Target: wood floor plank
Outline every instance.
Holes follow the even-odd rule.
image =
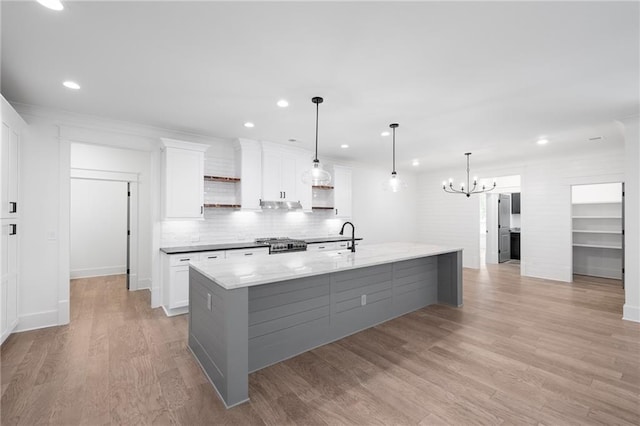
[[[12,334],[0,348],[1,424],[108,425],[112,424],[337,425],[537,424],[541,425],[640,424],[640,325],[620,320],[625,296],[619,281],[577,276],[572,284],[520,276],[516,265],[498,265],[479,270],[464,270],[464,307],[433,305],[250,374],[249,383],[250,402],[227,410],[186,346],[188,316],[166,317],[161,309],[150,309],[149,291],[127,292],[123,276],[71,280],[71,324],[65,326]]]

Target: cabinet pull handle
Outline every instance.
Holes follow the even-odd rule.
[[[320,246],[317,248],[322,249],[326,248],[324,247],[326,246]]]
[[[17,202],[9,202],[9,213],[17,213]]]
[[[191,258],[189,258],[184,258],[179,260],[182,262],[191,260],[189,259]]]
[[[17,233],[17,224],[10,224],[11,230],[9,234],[10,235],[16,235]]]
[[[337,207],[335,210],[335,214],[338,215],[338,210]]]
[[[286,198],[286,191],[282,193],[284,194],[283,197],[283,198],[287,199]]]
[[[253,255],[253,253],[244,253],[244,256],[249,256]]]
[[[213,259],[218,258],[218,256],[208,256],[209,259]]]
[[[204,208],[205,207],[201,206],[201,210],[200,214],[203,214],[203,210]]]

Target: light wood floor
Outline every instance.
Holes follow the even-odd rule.
[[[1,424],[171,424],[423,424],[640,424],[640,325],[620,320],[624,294],[618,281],[579,277],[571,284],[519,277],[517,265],[490,266],[485,270],[464,270],[464,307],[431,306],[252,374],[250,378],[250,402],[226,411],[186,347],[187,316],[166,318],[160,309],[150,310],[148,291],[127,293],[122,276],[72,281],[72,319],[70,325],[11,335],[1,349]]]

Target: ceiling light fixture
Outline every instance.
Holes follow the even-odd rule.
[[[327,171],[323,170],[318,159],[318,126],[319,104],[323,102],[323,97],[313,97],[312,101],[316,106],[315,150],[315,155],[311,169],[304,172],[301,180],[306,184],[310,184],[313,186],[322,186],[330,184],[331,180],[331,176]]]
[[[245,122],[244,125],[244,127],[248,128],[252,128],[255,127],[254,123],[250,122]]]
[[[412,162],[412,166],[419,166],[420,164],[419,160],[418,159],[414,159]]]
[[[493,190],[496,186],[495,179],[493,182],[493,186],[488,189],[483,185],[481,189],[477,187],[477,176],[474,176],[473,181],[473,188],[470,187],[470,173],[469,158],[472,153],[465,153],[467,164],[467,187],[466,191],[464,183],[460,183],[460,190],[453,188],[453,179],[450,178],[448,188],[447,186],[447,182],[443,180],[443,189],[445,192],[452,193],[463,194],[468,197],[472,194],[487,192]]]
[[[81,88],[79,84],[73,81],[65,81],[61,84],[67,88],[74,90],[78,90]]]
[[[340,146],[342,149],[346,149],[349,148],[349,145],[347,144],[343,144]]]
[[[60,11],[64,9],[64,7],[60,0],[37,0],[41,5],[49,9],[57,11]]]
[[[277,102],[277,106],[283,108],[288,107],[289,105],[288,101],[284,99],[282,99]]]
[[[538,145],[545,145],[549,142],[548,139],[542,138],[541,140],[540,138],[537,142]]]
[[[400,125],[396,123],[393,123],[388,126],[392,128],[393,134],[393,168],[390,179],[384,187],[387,190],[394,192],[398,192],[407,187],[406,183],[401,180],[397,175],[396,169],[395,152],[395,137],[396,129]]]
[[[384,132],[381,132],[381,136],[385,137],[390,135],[390,132],[386,131],[382,131]]]

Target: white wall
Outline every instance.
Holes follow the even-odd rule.
[[[572,204],[594,203],[621,202],[622,198],[622,183],[610,183],[608,184],[584,185],[576,185],[572,187]]]
[[[521,271],[522,275],[572,282],[571,211],[571,185],[578,184],[624,181],[624,154],[621,141],[610,141],[610,151],[586,151],[563,158],[554,157],[546,161],[535,160],[527,161],[508,169],[486,166],[473,172],[479,176],[490,176],[521,175]],[[479,268],[479,232],[478,228],[479,202],[475,195],[468,199],[464,196],[443,193],[441,183],[449,175],[459,176],[464,170],[455,169],[420,175],[419,217],[418,228],[421,241],[463,247],[464,267]]]
[[[71,230],[70,273],[72,278],[76,278],[120,274],[126,273],[127,207],[127,183],[123,182],[80,179],[71,179],[71,201],[70,206]]]
[[[383,190],[383,185],[390,179],[390,171],[386,169],[378,169],[354,163],[352,180],[353,200],[353,214],[352,221],[356,227],[356,233],[364,238],[364,243],[379,243],[395,241],[413,242],[418,241],[416,232],[418,221],[418,180],[416,175],[398,170],[398,176],[407,184],[407,188],[397,193]]]
[[[317,210],[310,213],[277,211],[243,212],[231,209],[205,209],[205,220],[183,221],[163,221],[162,226],[161,246],[166,247],[225,242],[252,241],[257,237],[286,236],[297,238],[324,237],[328,235],[337,236],[342,224],[347,219],[335,219],[333,211]],[[352,168],[352,184],[353,214],[351,220],[356,227],[356,234],[364,239],[366,244],[393,241],[414,241],[417,222],[416,206],[417,180],[415,175],[402,174],[402,179],[408,182],[407,190],[396,193],[383,191],[383,182],[387,182],[390,171],[383,169],[376,169],[358,164],[349,164]],[[205,173],[210,175],[235,176],[233,152],[225,152],[218,149],[209,149],[205,159]],[[214,182],[205,182],[205,203],[233,203],[235,199],[235,184]]]
[[[623,121],[625,129],[625,249],[625,304],[623,310],[623,318],[634,321],[640,322],[640,134],[639,125],[640,117],[636,116]]]

